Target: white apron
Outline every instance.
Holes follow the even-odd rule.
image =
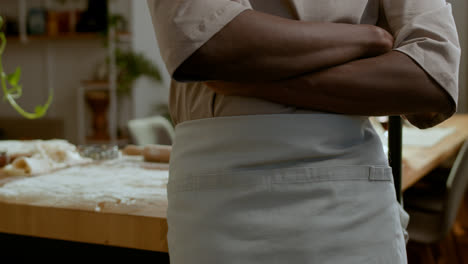
[[[405,230],[408,218],[396,200],[392,175],[379,138],[366,117],[355,117],[327,114],[283,114],[211,118],[180,123],[176,128],[176,137],[171,156],[168,190],[168,232],[169,252],[171,264],[232,264],[267,264],[280,263],[295,264],[310,263],[325,264],[406,263]]]

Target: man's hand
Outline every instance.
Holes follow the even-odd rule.
[[[393,47],[394,43],[394,37],[387,31],[383,28],[371,25],[359,25],[365,27],[367,26],[370,34],[369,36],[370,38],[369,43],[365,52],[366,52],[363,58],[368,57],[373,57],[381,55],[391,51]]]

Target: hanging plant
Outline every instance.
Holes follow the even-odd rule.
[[[35,119],[43,117],[46,113],[52,101],[53,97],[52,91],[50,91],[49,96],[47,102],[43,105],[39,105],[35,107],[34,112],[27,112],[15,101],[22,96],[22,86],[20,85],[21,69],[20,67],[17,67],[14,73],[10,74],[6,74],[3,67],[2,58],[4,52],[7,44],[5,33],[1,30],[3,27],[3,19],[0,15],[0,80],[2,88],[3,94],[3,100],[8,102],[14,109],[24,117],[30,119]]]

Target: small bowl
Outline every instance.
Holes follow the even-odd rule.
[[[78,150],[81,156],[95,160],[108,160],[115,159],[119,157],[119,150],[118,146],[114,145],[80,145],[82,146],[78,146]]]

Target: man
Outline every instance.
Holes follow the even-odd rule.
[[[177,0],[149,0],[155,29],[163,58],[172,77],[170,105],[171,114],[177,126],[168,187],[169,252],[173,263],[406,263],[403,230],[405,219],[399,219],[398,214],[404,215],[395,200],[388,164],[378,139],[366,116],[375,115],[403,115],[416,126],[423,128],[434,126],[449,117],[456,111],[460,50],[450,5],[443,0],[366,0],[344,1],[316,0]]]

